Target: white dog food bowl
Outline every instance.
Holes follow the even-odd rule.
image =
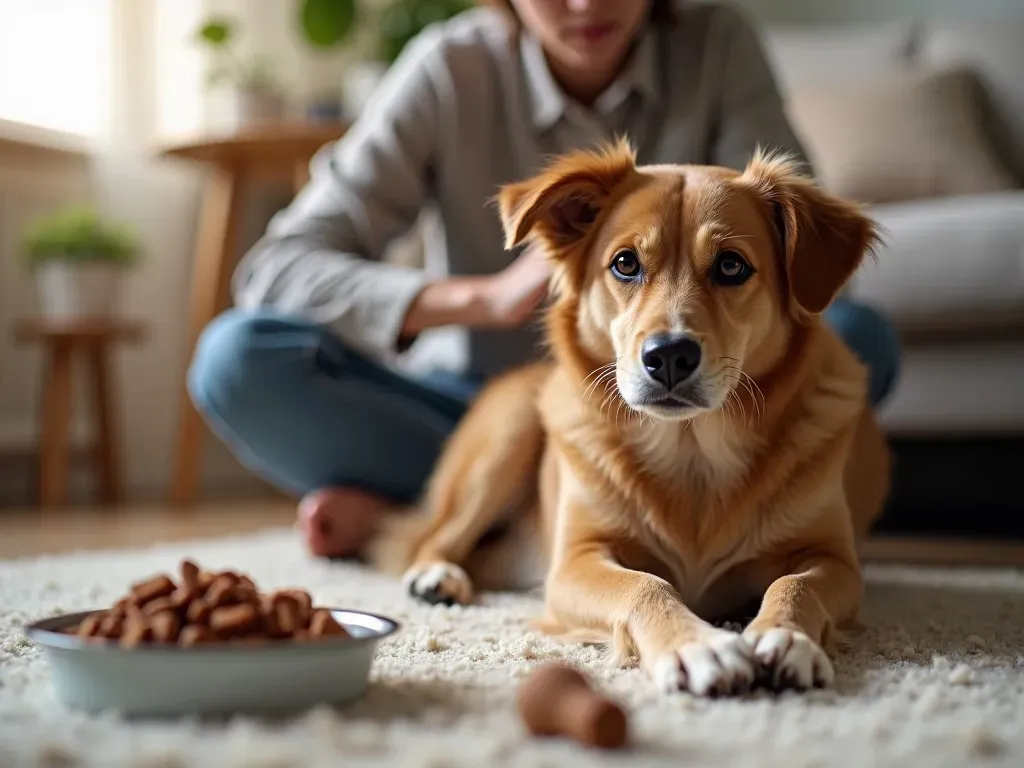
[[[96,611],[60,615],[31,624],[26,631],[29,638],[43,648],[51,669],[56,696],[68,708],[94,712],[113,711],[129,716],[227,715],[234,713],[282,712],[306,709],[320,704],[335,705],[351,702],[363,695],[378,642],[400,629],[398,623],[388,618],[358,611],[331,608],[332,617],[346,629],[351,637],[331,637],[300,642],[275,640],[264,645],[210,644],[187,647],[151,645],[125,649],[113,641],[85,640],[61,630],[69,629]]]

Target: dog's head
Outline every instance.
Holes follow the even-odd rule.
[[[769,373],[784,358],[795,328],[813,322],[843,288],[877,240],[875,225],[854,206],[819,189],[787,157],[758,152],[743,172],[708,166],[638,166],[630,146],[623,141],[594,152],[584,151],[563,155],[537,176],[502,188],[498,200],[508,248],[529,242],[544,249],[555,263],[555,301],[550,318],[554,352],[591,375],[600,365],[613,372],[620,396],[634,411],[679,421],[722,406],[745,375],[756,379]]]

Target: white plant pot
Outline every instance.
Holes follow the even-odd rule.
[[[87,263],[82,264],[57,260],[50,260],[36,268],[36,279],[42,315],[49,319],[62,321],[87,318],[108,318],[115,314],[118,296],[118,291],[122,270],[117,264]]]
[[[230,88],[223,92],[218,102],[221,117],[220,121],[228,130],[237,130],[250,126],[283,121],[287,115],[286,101],[280,93],[272,89],[260,89]]]

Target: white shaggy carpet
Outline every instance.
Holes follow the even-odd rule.
[[[414,605],[396,582],[350,565],[315,561],[304,554],[291,531],[277,530],[254,536],[159,546],[153,549],[91,553],[0,562],[0,766],[130,766],[144,768],[298,768],[302,766],[559,766],[595,765],[808,767],[813,766],[1024,766],[1024,574],[1007,571],[954,572],[904,568],[871,568],[865,619],[869,629],[837,664],[838,686],[832,691],[709,701],[658,694],[638,669],[607,670],[597,649],[561,646],[527,632],[526,623],[538,604],[527,596],[484,595],[478,605],[465,609]],[[184,555],[207,567],[244,569],[264,588],[303,586],[320,602],[387,613],[404,623],[403,631],[382,643],[366,699],[341,712],[320,708],[283,722],[239,718],[226,722],[126,722],[113,715],[90,717],[63,711],[51,693],[46,662],[21,631],[37,617],[109,604],[130,582],[159,569],[174,568]],[[537,664],[561,657],[587,668],[597,684],[629,706],[634,745],[624,753],[597,753],[563,741],[530,739],[512,708],[516,684]]]

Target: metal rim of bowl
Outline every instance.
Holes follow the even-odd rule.
[[[264,644],[209,643],[186,647],[174,644],[144,643],[132,648],[119,645],[115,639],[85,639],[59,630],[95,614],[104,612],[109,609],[98,609],[62,614],[35,621],[25,627],[26,637],[40,645],[68,650],[92,652],[113,651],[132,653],[193,653],[246,652],[265,653],[269,651],[300,648],[349,647],[375,643],[397,632],[402,627],[399,622],[386,616],[365,611],[327,606],[316,606],[331,611],[332,615],[344,614],[372,619],[381,625],[381,629],[374,629],[372,634],[361,637],[325,638],[296,642],[287,638],[269,640]]]

